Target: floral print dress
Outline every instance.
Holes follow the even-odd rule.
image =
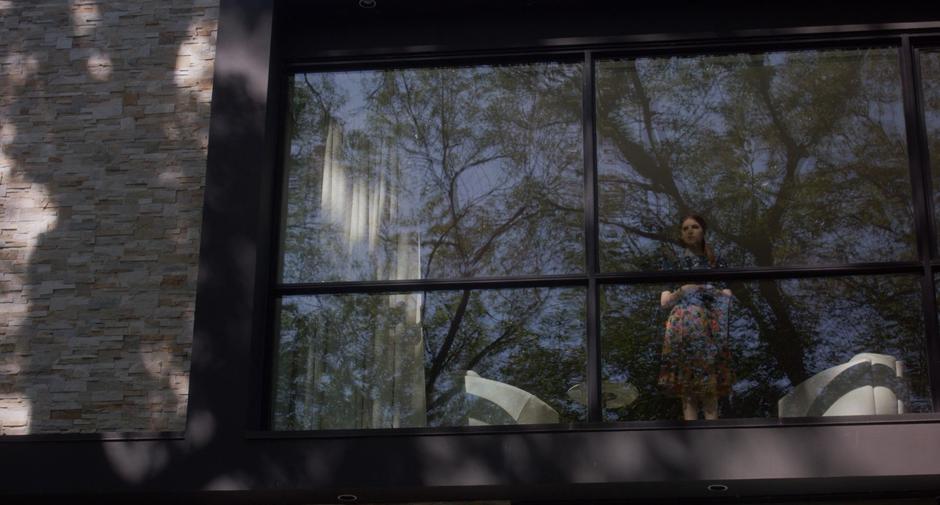
[[[659,383],[669,394],[681,397],[720,397],[729,394],[731,382],[731,355],[728,343],[728,314],[731,298],[722,292],[724,285],[704,284],[695,289],[686,291],[671,308],[665,327]],[[712,269],[706,257],[693,254],[686,250],[678,258],[677,262],[666,266],[673,270]],[[724,267],[722,263],[716,261],[716,267]]]

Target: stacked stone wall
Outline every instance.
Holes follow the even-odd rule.
[[[182,430],[185,422],[204,175],[218,0],[0,0],[0,355],[0,434]]]

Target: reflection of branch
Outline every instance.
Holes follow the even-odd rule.
[[[332,112],[327,106],[325,101],[320,93],[316,89],[308,79],[309,75],[304,73],[304,81],[306,86],[313,95],[322,111],[324,115],[328,118],[332,119]]]
[[[569,207],[555,201],[547,196],[544,196],[541,200],[544,204],[544,205],[553,209],[567,212],[572,213],[576,212],[578,213],[583,212],[583,206]]]
[[[468,208],[459,214],[459,218],[456,220],[452,220],[445,230],[440,234],[438,239],[434,241],[432,248],[428,255],[426,263],[426,270],[424,276],[426,278],[430,276],[432,262],[440,246],[445,244],[454,246],[456,248],[457,246],[457,242],[448,242],[443,239],[457,226],[458,221],[464,217],[468,213],[470,209]]]
[[[749,249],[758,261],[758,264],[772,265],[774,262],[772,244],[781,231],[782,218],[785,207],[797,183],[796,174],[799,163],[805,155],[805,148],[797,143],[787,126],[783,117],[773,99],[770,90],[771,86],[770,73],[764,69],[764,61],[762,57],[756,57],[755,61],[761,69],[757,72],[756,91],[759,98],[767,110],[774,128],[784,145],[785,151],[785,172],[773,202],[765,213],[767,240],[752,241]]]
[[[449,326],[448,331],[442,344],[438,351],[432,359],[432,363],[426,378],[426,398],[430,397],[435,384],[438,379],[450,352],[466,311],[470,296],[470,290],[463,290],[456,310]]]
[[[505,222],[494,230],[493,232],[487,240],[475,253],[471,259],[471,264],[475,265],[482,259],[492,246],[493,242],[500,236],[510,229],[522,216],[527,208],[526,206],[522,206]]]
[[[673,198],[682,214],[687,213],[689,209],[680,192],[673,178],[673,172],[668,162],[660,157],[657,153],[657,142],[654,132],[655,128],[650,98],[647,96],[634,61],[630,60],[633,67],[631,73],[631,81],[638,99],[638,104],[642,110],[644,126],[649,144],[649,151],[641,144],[632,140],[626,135],[621,132],[613,136],[613,142],[622,156],[640,176],[650,181],[652,186],[660,188],[659,192],[665,193]]]
[[[544,300],[539,298],[522,311],[512,311],[513,316],[521,312],[526,315],[516,317],[514,323],[507,326],[500,335],[482,349],[467,360],[466,364],[460,367],[464,370],[474,370],[483,359],[504,347],[521,329],[525,327],[535,314]],[[459,388],[451,388],[441,392],[436,396],[431,396],[431,390],[428,388],[428,411],[445,403],[457,394],[463,391]],[[463,351],[473,339],[468,337],[445,361],[445,365],[461,355]],[[489,316],[495,319],[497,316]]]
[[[469,370],[474,369],[478,363],[492,352],[499,349],[502,346],[507,343],[510,337],[514,336],[519,328],[515,325],[510,325],[501,335],[487,345],[479,352],[473,356],[468,361],[466,367]]]
[[[415,131],[416,139],[424,150],[424,155],[427,162],[433,165],[434,160],[431,155],[431,150],[426,133],[422,127],[425,122],[419,119],[412,105],[411,99],[415,98],[408,79],[403,77],[401,81],[406,93],[408,99],[403,101],[403,105]]]
[[[623,223],[605,220],[601,217],[600,222],[603,224],[613,226],[621,229],[629,234],[641,236],[641,237],[674,244],[675,240],[671,235],[663,233],[656,233],[643,230]]]
[[[624,185],[652,193],[665,194],[662,189],[646,183],[625,177],[619,177],[615,175],[610,174],[598,177],[598,183],[600,187]]]
[[[628,71],[627,73],[630,77],[634,88],[638,97],[638,101],[642,111],[644,126],[651,152],[662,162],[658,155],[658,142],[656,138],[653,122],[653,113],[651,109],[650,100],[640,79],[638,70],[635,59],[630,59],[627,63]]]
[[[478,363],[492,352],[498,349],[504,345],[522,328],[528,323],[532,316],[532,311],[524,319],[520,319],[514,324],[509,325],[500,335],[468,360],[466,367],[467,371],[475,368]]]

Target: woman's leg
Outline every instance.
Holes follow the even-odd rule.
[[[708,396],[701,399],[703,413],[706,420],[714,420],[718,419],[718,400],[716,396]]]
[[[698,418],[699,403],[696,398],[688,396],[683,396],[682,399],[683,416],[684,420],[697,420]]]

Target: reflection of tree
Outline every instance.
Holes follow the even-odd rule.
[[[578,271],[581,267],[581,179],[579,66],[533,65],[527,66],[410,70],[298,76],[293,89],[285,246],[284,280],[355,280],[427,277],[450,278]],[[338,229],[356,220],[369,223],[369,252],[357,251],[354,238]],[[411,265],[420,260],[420,271],[394,267],[404,261]],[[359,200],[368,211],[358,215]],[[338,175],[325,182],[332,170]],[[345,213],[340,220],[330,214]]]
[[[674,237],[677,216],[695,211],[710,220],[710,238],[732,266],[832,263],[912,259],[913,232],[903,130],[897,58],[893,50],[811,52],[616,61],[599,64],[598,87],[598,121],[602,256],[605,270],[656,269]],[[799,309],[801,299],[831,299],[831,293],[793,293],[774,282],[762,282],[750,289],[734,289],[740,305],[751,317],[755,332],[764,342],[785,384],[803,381],[809,374],[805,359],[816,345]]]
[[[278,359],[276,422],[278,428],[307,429],[425,426],[421,334],[415,322],[416,307],[415,298],[410,295],[371,296],[353,295],[289,299],[283,306],[281,317],[282,327]]]
[[[465,371],[472,370],[484,377],[506,382],[529,392],[548,402],[567,419],[581,419],[585,418],[583,408],[571,403],[564,394],[568,388],[584,380],[585,360],[584,348],[583,293],[579,290],[526,289],[522,290],[494,290],[429,294],[424,332],[429,352],[426,381],[430,425],[458,423],[465,406],[460,393],[461,381]],[[452,323],[469,293],[462,324],[457,329]],[[447,354],[440,351],[446,348],[440,341],[452,338]]]
[[[933,182],[933,190],[934,208],[935,214],[940,208],[940,86],[936,85],[940,82],[940,51],[935,50],[920,52],[921,73],[924,116],[927,133]]]
[[[892,355],[904,361],[911,390],[908,406],[911,411],[930,411],[923,339],[923,322],[919,306],[920,288],[915,278],[908,276],[860,276],[847,277],[746,282],[734,286],[735,294],[748,293],[755,298],[771,283],[788,296],[788,309],[799,323],[796,336],[805,350],[803,360],[808,373],[813,374],[848,360],[859,352],[872,352]],[[630,382],[641,391],[637,402],[625,409],[605,412],[608,420],[679,418],[679,401],[663,394],[657,383],[665,312],[648,301],[673,286],[651,286],[611,287],[606,290],[602,306],[602,344],[605,379],[617,382]],[[793,384],[775,360],[774,350],[765,339],[756,339],[760,319],[770,317],[769,303],[756,306],[735,303],[730,314],[728,338],[734,353],[734,374],[736,383],[730,397],[724,399],[723,417],[765,417],[777,415],[777,402]]]
[[[466,370],[522,388],[551,404],[566,419],[584,419],[584,407],[572,403],[565,395],[567,388],[584,381],[585,359],[584,347],[583,292],[576,290],[527,289],[439,292],[424,294],[427,315],[419,326],[415,321],[414,295],[354,295],[303,297],[286,300],[282,307],[280,341],[278,347],[274,418],[277,429],[308,429],[431,426],[465,423],[467,399],[462,393],[462,379]],[[460,326],[453,325],[459,310],[464,310]]]
[[[292,89],[282,276],[285,282],[387,279],[445,278],[573,272],[583,269],[580,66],[547,64],[509,66],[298,75]],[[423,393],[432,424],[457,422],[460,406],[455,400],[455,377],[469,369],[542,395],[570,418],[584,415],[564,399],[564,390],[583,379],[583,315],[563,316],[583,306],[583,295],[559,305],[559,295],[544,290],[462,291],[447,296],[428,294],[416,304],[424,348]],[[296,398],[310,380],[310,364],[302,358],[327,346],[344,346],[344,353],[365,353],[351,342],[337,343],[315,311],[285,305],[279,361],[278,411],[291,412],[286,425],[299,428],[313,398]],[[359,297],[335,297],[333,310],[345,314],[343,318],[377,320],[386,305],[365,302]],[[379,339],[379,324],[362,333],[365,342]],[[379,368],[366,362],[349,368],[373,373]],[[540,374],[557,369],[547,378],[527,376],[521,369]],[[543,364],[542,368],[526,368],[522,358]],[[570,322],[546,327],[545,319]]]

